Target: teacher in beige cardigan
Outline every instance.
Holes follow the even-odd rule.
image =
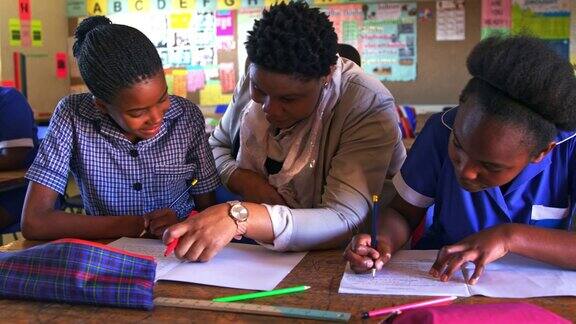
[[[271,249],[282,251],[298,251],[342,246],[362,228],[369,213],[373,194],[393,195],[384,191],[386,180],[398,171],[405,157],[405,152],[397,122],[393,97],[380,81],[366,74],[354,63],[337,55],[337,37],[331,22],[325,14],[303,2],[274,5],[255,23],[246,43],[250,66],[235,90],[234,97],[220,123],[209,140],[222,181],[229,190],[243,197],[243,201],[234,201],[214,206],[167,230],[163,239],[167,243],[179,237],[176,255],[183,259],[207,261],[234,237],[246,236]]]

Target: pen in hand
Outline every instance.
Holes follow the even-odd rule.
[[[378,207],[378,202],[379,198],[378,195],[373,195],[372,198],[371,224],[371,247],[376,250],[377,250],[378,245],[377,238],[377,229]],[[372,274],[373,279],[374,278],[376,273],[376,260],[373,261],[373,266],[371,270]]]
[[[188,187],[179,195],[172,201],[168,207],[168,208],[172,208],[194,185],[199,181],[197,179],[193,179]],[[165,257],[169,255],[173,252],[177,245],[179,240],[175,238],[172,242],[168,243],[165,251],[164,254]],[[193,210],[187,217],[189,217],[197,213],[198,212]]]

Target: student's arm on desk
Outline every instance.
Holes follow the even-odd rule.
[[[21,169],[26,167],[26,162],[28,153],[33,149],[30,147],[12,147],[0,149],[0,171],[13,170]]]
[[[377,270],[381,270],[385,263],[389,261],[393,253],[403,247],[408,241],[412,233],[425,216],[426,209],[414,206],[405,201],[400,195],[396,194],[390,204],[381,211],[379,222],[380,224],[377,237],[378,241],[378,246],[376,250],[370,247],[371,243],[371,238],[369,234],[359,234],[354,237],[344,252],[344,256],[350,263],[352,270],[358,273],[369,271],[374,265],[374,261]]]
[[[22,222],[22,233],[26,239],[37,240],[49,240],[67,237],[73,237],[85,239],[95,239],[116,238],[124,236],[134,237],[138,237],[145,228],[144,218],[140,216],[124,216],[102,217],[68,213],[55,209],[54,206],[59,193],[44,185],[31,181],[29,185],[24,206]]]
[[[573,247],[576,243],[576,233],[564,230],[540,228],[524,224],[516,224],[512,223],[495,226],[481,231],[470,236],[455,244],[443,247],[440,251],[431,271],[432,275],[444,281],[449,280],[454,273],[466,262],[474,262],[475,270],[469,281],[470,284],[475,284],[483,272],[486,265],[502,257],[511,252],[515,253],[551,264],[571,269],[576,269],[576,251]]]

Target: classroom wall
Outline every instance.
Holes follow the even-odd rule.
[[[69,93],[70,83],[67,75],[62,78],[57,78],[56,71],[56,52],[66,53],[68,28],[66,14],[66,0],[29,0],[31,18],[42,21],[42,31],[43,39],[42,46],[10,46],[10,32],[8,26],[10,18],[19,18],[18,0],[0,0],[0,81],[14,81],[14,67],[12,55],[15,51],[23,53],[26,58],[27,91],[28,99],[35,113],[36,119],[47,119],[60,99]]]
[[[407,82],[384,82],[385,86],[390,90],[396,99],[397,103],[405,105],[450,105],[457,104],[460,91],[470,78],[465,65],[466,59],[469,52],[480,39],[481,0],[466,0],[466,22],[465,29],[466,37],[464,41],[436,41],[436,1],[424,1],[418,2],[418,10],[430,9],[432,13],[432,19],[418,19],[417,30],[417,77],[415,81]]]

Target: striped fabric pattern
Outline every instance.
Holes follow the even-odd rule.
[[[97,243],[75,239],[64,239],[16,252],[0,252],[0,298],[41,300],[77,304],[88,304],[126,308],[153,309],[153,293],[156,263],[152,257],[139,255]]]

